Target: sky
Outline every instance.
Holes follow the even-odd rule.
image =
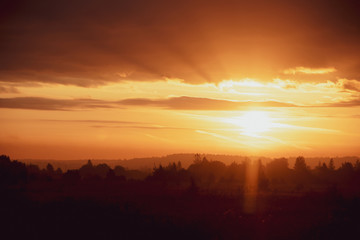
[[[279,1],[206,1],[116,0],[28,1],[1,1],[0,21],[0,153],[9,155],[13,158],[62,159],[106,158],[113,159],[164,155],[174,153],[211,153],[240,155],[291,156],[337,156],[360,155],[360,2],[347,0]]]

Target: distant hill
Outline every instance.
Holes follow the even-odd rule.
[[[180,162],[185,169],[192,164],[195,158],[195,153],[185,153],[183,154],[175,154],[159,157],[124,159],[90,159],[96,165],[102,163],[104,163],[113,168],[115,166],[119,165],[129,169],[137,169],[151,171],[154,166],[158,166],[161,164],[165,166],[173,162]],[[35,164],[44,169],[48,163],[52,164],[55,169],[60,168],[65,171],[69,169],[76,169],[86,164],[89,159],[77,160],[47,160],[25,159],[18,160],[28,164]],[[205,157],[209,160],[221,161],[228,165],[234,162],[240,163],[244,161],[261,159],[262,163],[265,164],[275,158],[252,156],[226,155],[218,154],[201,154],[201,158]],[[306,157],[306,162],[312,169],[319,164],[319,162],[328,164],[331,158],[332,157]],[[336,168],[340,167],[342,162],[349,162],[354,163],[360,159],[359,157],[351,156],[346,157],[334,157],[334,163]],[[296,157],[286,157],[289,162],[289,167],[293,168]]]
[[[140,158],[126,159],[91,159],[93,164],[97,164],[104,163],[112,167],[119,165],[129,169],[153,169],[154,166],[158,166],[161,164],[165,166],[173,162],[178,162],[180,161],[183,167],[186,168],[192,164],[194,160],[195,153],[187,153],[183,154],[173,154],[165,156],[159,157]],[[58,168],[65,170],[78,168],[87,163],[89,159],[75,160],[69,160],[33,159],[20,159],[19,161],[29,164],[36,164],[41,168],[45,168],[48,163],[52,164],[55,169]],[[226,164],[230,164],[233,162],[240,162],[245,161],[250,158],[245,156],[225,155],[205,154],[201,154],[201,158],[205,157],[209,160],[216,160],[224,162]]]

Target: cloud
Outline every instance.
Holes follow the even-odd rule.
[[[127,129],[131,128],[134,129],[138,129],[169,130],[195,130],[192,128],[186,128],[180,127],[166,126],[155,124],[147,122],[131,121],[125,121],[103,120],[86,119],[78,120],[66,120],[46,119],[38,119],[38,121],[45,122],[49,122],[54,123],[58,122],[63,123],[70,123],[75,124],[73,123],[89,124],[90,127],[95,128],[122,128]]]
[[[325,74],[332,73],[336,71],[336,69],[332,67],[328,68],[311,68],[301,67],[298,67],[294,68],[290,68],[283,71],[284,74],[290,74],[294,75],[299,73],[304,74]]]
[[[137,129],[142,129],[159,130],[194,130],[190,128],[188,128],[173,127],[167,126],[149,125],[144,125],[140,126],[136,125],[130,125],[118,126],[100,125],[94,125],[91,127],[96,128],[123,128],[130,129],[128,128]]]
[[[199,98],[183,96],[181,97],[176,97],[172,98],[155,100],[138,98],[139,99],[127,99],[119,101],[120,104],[125,105],[134,105],[147,106],[147,105],[179,110],[234,110],[246,107],[292,107],[297,106],[290,103],[286,103],[274,101],[259,102],[251,101],[246,101],[242,102],[225,100],[205,98]]]
[[[66,120],[48,119],[39,119],[39,121],[48,122],[58,122],[67,123],[65,122],[72,123],[81,123],[98,124],[104,124],[108,125],[119,124],[144,124],[144,122],[123,121],[105,120],[88,120],[90,119],[84,120]]]
[[[355,92],[360,92],[360,81],[354,80],[342,79],[338,81],[341,83],[341,84],[344,90]]]
[[[326,104],[322,105],[325,107],[359,107],[360,105],[360,98],[355,98],[357,99],[354,99],[346,101],[342,101],[334,103]]]
[[[0,86],[0,93],[20,93],[20,92],[17,88],[9,86]]]
[[[277,76],[281,69],[288,69],[294,66],[305,66],[309,69],[318,69],[324,66],[332,66],[337,69],[336,74],[342,78],[360,79],[360,62],[359,57],[360,28],[359,1],[346,0],[336,1],[315,0],[310,2],[297,0],[291,1],[280,0],[275,3],[263,0],[249,1],[200,1],[131,0],[98,0],[90,1],[80,0],[66,1],[19,0],[3,2],[0,14],[0,48],[1,52],[0,65],[0,81],[21,83],[36,82],[63,84],[91,87],[124,80],[143,81],[163,80],[169,78],[182,79],[188,83],[219,82],[224,79],[239,79],[243,78],[270,79]]]
[[[0,98],[0,108],[26,109],[39,110],[69,110],[99,108],[108,108],[112,107],[110,103],[105,101],[92,99],[55,99],[35,97],[19,97],[15,98]]]
[[[41,110],[76,110],[102,108],[122,108],[126,106],[149,106],[177,110],[235,110],[248,107],[295,107],[296,105],[274,101],[258,102],[250,102],[252,101],[241,102],[206,98],[184,97],[176,97],[164,99],[147,99],[143,98],[125,99],[117,101],[106,101],[94,99],[55,99],[32,97],[4,98],[0,98],[0,108],[26,109]]]

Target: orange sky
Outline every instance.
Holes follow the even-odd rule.
[[[0,17],[0,153],[7,154],[14,158],[41,158],[64,159],[89,158],[123,158],[166,154],[178,152],[192,152],[280,156],[299,155],[311,156],[360,155],[360,58],[360,34],[359,3],[355,1],[249,1],[140,1],[91,1],[75,0],[70,3],[53,1],[5,1]]]

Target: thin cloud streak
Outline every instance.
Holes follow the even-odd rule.
[[[169,143],[173,143],[174,141],[169,139],[156,136],[155,136],[151,134],[144,134],[145,136],[150,138],[156,140]]]
[[[279,143],[283,145],[290,146],[298,149],[305,150],[310,150],[311,148],[304,146],[299,146],[299,145],[284,141],[278,138],[263,135],[255,134],[250,134],[242,132],[241,133],[242,135],[247,136],[253,137],[255,138],[264,139],[272,142]]]
[[[26,109],[39,110],[56,110],[56,111],[60,110],[64,111],[69,110],[77,110],[97,108],[112,108],[111,103],[102,100],[90,99],[55,99],[35,97],[19,97],[15,98],[0,98],[0,108]]]
[[[282,129],[286,128],[287,129],[291,129],[307,131],[315,131],[324,133],[335,134],[341,134],[342,132],[338,130],[329,129],[312,127],[299,126],[297,125],[287,124],[276,122],[271,121],[269,124],[268,128],[270,129],[274,129],[279,128],[277,129]],[[242,122],[241,124],[241,119],[239,120],[235,120],[237,119],[232,117],[230,118],[216,117],[198,116],[196,115],[195,117],[200,119],[209,120],[213,122],[217,122],[235,125],[241,127],[239,128],[247,127],[242,125],[244,124]]]
[[[142,129],[159,130],[194,130],[191,128],[174,127],[162,126],[158,126],[154,125],[146,126],[147,125],[141,126],[135,126],[131,125],[121,126],[113,126],[97,125],[93,125],[90,127],[97,128],[115,128],[132,129]]]
[[[122,121],[106,120],[66,120],[48,119],[37,119],[37,121],[50,122],[60,122],[67,123],[65,122],[72,123],[92,123],[109,124],[145,124],[145,122],[126,121]]]
[[[283,128],[292,129],[308,131],[315,131],[324,133],[335,134],[341,134],[342,132],[338,130],[330,129],[320,128],[312,127],[308,127],[295,125],[279,123],[272,123],[271,126],[271,128]]]
[[[294,75],[299,73],[304,74],[317,74],[315,75],[322,74],[327,74],[335,72],[337,70],[333,67],[325,68],[313,68],[301,67],[298,67],[294,68],[290,68],[283,71],[284,74],[290,74]]]
[[[258,145],[254,144],[244,143],[244,141],[240,141],[232,138],[230,137],[224,136],[219,134],[206,131],[202,130],[196,130],[195,132],[202,134],[204,134],[212,136],[218,138],[235,143],[248,147],[263,149],[263,148]]]
[[[0,93],[7,93],[18,94],[21,92],[18,89],[12,86],[1,86],[0,84]]]

